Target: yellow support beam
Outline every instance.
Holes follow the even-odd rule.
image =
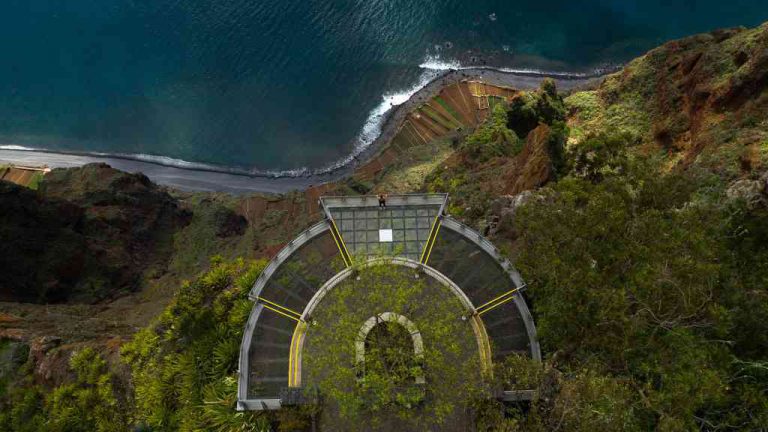
[[[301,387],[301,348],[303,344],[303,339],[308,325],[303,321],[299,321],[294,330],[291,342],[289,357],[289,378],[288,387]]]
[[[488,378],[493,378],[492,354],[490,342],[486,329],[482,320],[478,315],[473,315],[470,319],[470,323],[475,334],[477,340],[482,372]]]
[[[513,294],[518,291],[519,291],[524,288],[525,284],[523,286],[515,288],[502,294],[495,298],[491,300],[476,308],[478,311],[505,297]]]
[[[291,309],[271,301],[259,296],[257,299],[272,306],[280,309],[294,315],[298,318],[300,319],[302,314],[295,311]]]
[[[301,321],[300,319],[288,314],[281,311],[268,305],[269,304],[262,304],[264,307],[283,316],[296,321],[298,322]]]
[[[337,246],[347,267],[351,267],[352,263],[351,257],[345,244],[342,236],[335,223],[333,219],[330,219],[332,235]]]
[[[432,251],[436,242],[436,239],[440,229],[441,225],[441,223],[439,219],[438,218],[437,225],[432,242],[428,252],[426,258],[423,263],[426,264],[429,260]]]
[[[441,223],[440,216],[438,215],[433,222],[428,238],[421,256],[420,261],[423,265],[427,263],[433,247],[437,237]]]
[[[481,315],[493,309],[514,299],[514,296],[512,296],[500,302],[499,302],[494,305],[483,310],[479,312],[478,311],[478,315]]]

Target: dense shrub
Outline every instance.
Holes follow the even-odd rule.
[[[514,132],[507,127],[507,110],[500,104],[495,106],[489,119],[481,125],[460,144],[459,149],[469,156],[473,161],[482,163],[496,157],[513,156],[519,153],[522,149],[523,143]]]
[[[236,392],[237,387],[235,377],[242,333],[252,305],[247,295],[254,281],[265,265],[264,260],[248,263],[242,260],[227,264],[214,257],[211,270],[192,282],[183,284],[174,301],[153,324],[137,333],[132,341],[123,347],[123,358],[132,368],[138,422],[156,431],[233,430],[266,430],[269,424],[266,418],[253,414],[235,414]]]
[[[121,396],[126,393],[115,387],[115,378],[102,356],[91,348],[85,348],[73,353],[69,361],[69,366],[74,375],[74,379],[49,391],[33,383],[29,371],[21,370],[22,376],[14,383],[14,387],[4,398],[0,415],[0,431],[15,432],[37,431],[96,432],[119,432],[128,430],[133,413],[131,402]]]
[[[572,175],[594,182],[602,181],[606,176],[623,174],[627,167],[628,159],[626,150],[632,140],[625,134],[599,134],[589,136],[568,150],[568,169]]]
[[[527,92],[512,100],[509,106],[507,124],[509,129],[513,130],[520,138],[525,139],[526,136],[541,123],[551,125],[555,123],[564,121],[566,113],[565,105],[562,98],[558,95],[554,81],[547,79],[543,81],[539,90],[535,92]]]
[[[551,356],[550,363],[565,373],[549,403],[537,401],[529,426],[532,430],[553,429],[556,422],[568,430],[670,430],[715,429],[733,425],[750,430],[768,424],[768,374],[764,373],[768,347],[763,340],[768,316],[766,253],[758,244],[765,240],[764,219],[740,203],[726,201],[719,181],[696,171],[661,175],[650,163],[627,167],[624,175],[605,176],[600,170],[587,169],[584,178],[569,176],[542,192],[543,199],[533,200],[519,210],[520,254],[516,263],[527,280],[544,352]],[[593,148],[610,151],[613,142],[595,140]]]
[[[131,408],[124,403],[119,403],[113,384],[113,378],[104,360],[97,352],[90,348],[86,348],[73,354],[70,360],[70,365],[76,376],[75,382],[63,385],[56,388],[49,397],[47,408],[47,430],[53,431],[116,432],[128,430],[132,412]]]

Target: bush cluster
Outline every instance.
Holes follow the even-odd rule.
[[[627,162],[617,149],[619,140],[595,137],[572,162],[573,173],[541,191],[541,199],[528,202],[518,212],[519,254],[516,263],[527,282],[546,361],[534,386],[540,393],[528,415],[509,413],[503,423],[528,430],[758,430],[768,424],[768,292],[768,252],[762,245],[768,244],[768,211],[726,199],[719,179],[703,172],[659,173],[656,165],[646,162]],[[513,363],[515,374],[519,375],[520,366]]]

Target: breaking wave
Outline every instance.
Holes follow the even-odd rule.
[[[324,167],[313,169],[307,167],[285,170],[263,170],[232,167],[183,160],[166,156],[147,154],[113,153],[78,151],[65,151],[26,147],[12,144],[0,145],[0,150],[28,151],[65,154],[106,158],[119,158],[184,169],[226,173],[258,177],[305,177],[332,173],[349,165],[371,146],[382,133],[384,124],[390,111],[404,103],[436,79],[453,70],[490,70],[513,74],[530,76],[553,77],[564,79],[584,79],[599,76],[616,68],[612,67],[597,69],[590,73],[545,71],[533,69],[521,69],[498,67],[488,67],[466,66],[455,60],[444,60],[434,56],[427,56],[419,66],[422,71],[416,84],[404,90],[384,94],[379,104],[371,110],[354,143],[352,151],[346,156]]]

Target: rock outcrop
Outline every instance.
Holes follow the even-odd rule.
[[[549,149],[549,140],[551,132],[551,128],[547,125],[542,123],[529,133],[522,151],[515,160],[515,169],[511,170],[506,182],[505,194],[513,195],[542,186],[552,179],[554,171],[552,160]]]
[[[731,179],[765,170],[768,157],[764,148],[768,139],[768,23],[753,29],[736,28],[720,30],[668,42],[631,62],[620,72],[607,77],[595,91],[574,95],[570,124],[575,129],[610,133],[631,131],[648,153],[663,149],[681,167],[699,164]]]
[[[152,183],[142,174],[130,174],[113,169],[104,164],[91,164],[79,168],[54,170],[45,179],[37,192],[6,182],[0,182],[0,266],[5,274],[0,281],[0,299],[7,301],[42,302],[78,301],[90,302],[138,289],[145,271],[153,267],[161,268],[171,252],[173,233],[188,221],[189,216],[167,192]]]
[[[506,238],[511,239],[517,238],[517,234],[514,227],[516,214],[520,207],[531,200],[534,196],[533,191],[525,191],[515,195],[506,195],[496,198],[491,204],[487,221],[487,228],[483,234],[493,236],[502,235]]]

